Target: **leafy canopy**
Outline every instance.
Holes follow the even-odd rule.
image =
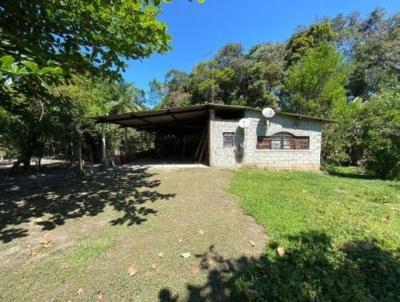
[[[299,62],[291,66],[288,70],[284,81],[285,97],[283,105],[288,110],[294,112],[319,116],[330,116],[334,108],[345,105],[347,100],[346,93],[345,84],[350,71],[350,66],[332,43],[322,43],[317,47],[308,51]]]
[[[3,2],[0,6],[0,35],[2,42],[0,46],[0,53],[13,56],[17,60],[31,60],[40,66],[55,65],[60,66],[68,72],[72,71],[77,73],[88,72],[99,75],[118,77],[118,73],[125,68],[124,59],[136,59],[148,56],[155,51],[163,52],[169,49],[170,37],[167,33],[166,25],[155,19],[159,9],[154,6],[147,6],[137,1],[126,0],[118,1],[74,0],[66,1],[50,0],[46,1],[36,0],[17,0]]]
[[[379,176],[386,178],[400,177],[400,141],[399,137],[400,129],[400,83],[396,82],[382,89],[379,93],[375,94],[365,106],[364,112],[362,113],[363,137],[363,144],[365,149],[367,161],[367,168]]]

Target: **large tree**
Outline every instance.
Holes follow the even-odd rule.
[[[400,141],[399,137],[400,129],[400,83],[396,81],[387,85],[377,93],[365,104],[365,108],[361,116],[363,128],[363,146],[365,150],[367,168],[377,176],[387,178],[400,177]]]
[[[19,150],[19,158],[29,167],[30,157],[39,147],[53,129],[52,125],[75,121],[72,116],[65,117],[66,113],[74,114],[74,110],[68,110],[69,103],[60,95],[54,93],[53,86],[69,80],[71,74],[87,74],[91,76],[118,79],[127,59],[136,59],[148,56],[154,52],[168,51],[170,38],[165,25],[157,19],[159,1],[135,1],[127,0],[121,1],[71,0],[67,1],[49,0],[15,0],[0,3],[0,73],[0,110],[7,119],[6,127],[1,128],[4,137],[9,137],[9,147]],[[59,129],[68,131],[68,127]]]
[[[331,42],[334,40],[335,34],[329,22],[319,23],[313,24],[309,27],[305,29],[300,30],[290,38],[287,44],[287,64],[290,65],[297,62],[311,49],[316,47],[322,43]]]
[[[290,67],[287,72],[284,82],[284,90],[285,96],[282,104],[284,108],[290,111],[298,113],[329,117],[333,113],[332,109],[339,106],[343,106],[347,101],[345,85],[350,71],[350,66],[332,43],[322,43],[317,47],[310,50],[302,57],[300,61]]]
[[[340,15],[330,20],[334,30],[336,32],[335,39],[343,52],[348,58],[352,60],[355,66],[350,77],[349,86],[349,94],[355,96],[361,96],[365,100],[371,96],[389,81],[400,76],[400,14],[398,13],[388,17],[382,9],[376,9],[363,19],[359,13],[354,13],[347,16]]]
[[[166,29],[166,25],[156,19],[158,8],[146,5],[139,1],[126,0],[122,1],[71,0],[67,1],[49,0],[17,0],[13,1],[3,1],[0,5],[0,35],[2,42],[0,46],[0,53],[11,55],[17,60],[32,60],[40,66],[53,65],[61,66],[65,71],[72,71],[80,73],[89,71],[97,75],[104,75],[118,77],[120,71],[124,69],[126,59],[136,59],[146,57],[155,51],[162,52],[168,50],[169,36]]]

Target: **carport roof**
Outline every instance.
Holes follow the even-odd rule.
[[[261,112],[261,109],[259,109],[243,106],[238,106],[208,103],[206,104],[196,105],[185,107],[165,109],[144,111],[134,112],[104,116],[95,118],[97,123],[111,123],[118,124],[124,127],[131,127],[143,129],[152,129],[169,126],[185,128],[199,128],[203,127],[209,116],[209,110],[213,108],[216,112],[231,113],[239,113],[248,110]],[[314,120],[321,122],[329,122],[329,120],[322,118],[292,113],[278,111],[277,115],[294,117],[300,119]]]

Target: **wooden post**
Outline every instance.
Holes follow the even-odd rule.
[[[105,126],[106,125],[102,124],[102,130],[101,128],[102,134],[101,146],[101,150],[102,152],[101,157],[103,168],[108,168],[108,164],[106,154],[106,141],[105,130]]]
[[[143,130],[140,130],[140,140],[141,152],[142,154],[144,150],[143,143]]]
[[[211,166],[212,164],[212,145],[211,147],[213,135],[213,130],[214,130],[212,126],[214,124],[212,123],[215,119],[215,111],[214,109],[210,109],[209,112],[209,118],[207,130],[208,137],[207,138],[207,142],[208,152],[207,157],[208,165]]]
[[[77,149],[78,153],[79,169],[79,175],[83,175],[84,173],[83,167],[82,150],[82,145],[81,134],[82,133],[78,132],[78,145],[77,143],[78,151]]]
[[[204,129],[200,138],[199,143],[196,150],[195,155],[195,159],[198,160],[200,152],[202,147],[203,141],[205,137],[207,132],[206,129]]]
[[[75,154],[74,149],[75,147],[73,142],[71,139],[70,145],[71,153],[70,164],[71,168],[74,164],[75,158]]]
[[[124,147],[125,151],[124,149],[125,156],[124,157],[125,161],[128,161],[128,144],[129,146],[128,141],[128,131],[126,126],[124,129]]]

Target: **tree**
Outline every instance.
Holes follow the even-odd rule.
[[[174,69],[172,69],[165,75],[164,82],[159,82],[156,80],[152,80],[150,83],[150,97],[152,101],[159,101],[158,107],[163,108],[169,108],[180,107],[189,105],[190,94],[187,92],[187,88],[189,77],[189,75],[185,72]]]
[[[343,165],[357,165],[359,160],[363,159],[364,153],[362,138],[362,134],[363,136],[361,115],[363,108],[362,98],[357,98],[344,105],[334,109],[331,117],[334,121],[325,126],[323,135],[322,156],[325,161],[336,164]]]
[[[362,116],[363,134],[363,147],[365,148],[367,168],[379,177],[388,178],[400,177],[400,141],[399,137],[400,129],[400,85],[398,81],[387,86],[373,96],[371,98],[366,105]]]
[[[71,74],[86,74],[105,78],[120,79],[120,73],[124,68],[126,59],[136,59],[148,56],[154,52],[163,52],[169,49],[170,36],[167,34],[166,25],[156,19],[159,1],[151,1],[156,5],[150,5],[150,1],[83,1],[79,0],[61,1],[18,0],[0,3],[0,37],[2,41],[0,47],[1,67],[0,92],[1,96],[0,107],[2,114],[7,116],[7,127],[2,127],[0,135],[8,138],[9,146],[19,151],[19,158],[28,168],[31,154],[40,150],[51,132],[58,128],[51,123],[62,125],[56,121],[72,121],[76,112],[74,104],[59,94],[54,94],[53,87],[70,79]],[[73,116],[66,116],[67,112]]]
[[[192,71],[190,75],[187,90],[191,95],[191,103],[196,103],[215,102],[227,104],[250,106],[257,107],[276,106],[278,99],[279,90],[283,76],[285,63],[285,49],[283,44],[274,44],[270,43],[255,46],[247,53],[245,53],[241,44],[230,44],[224,45],[212,60],[198,64]]]
[[[303,30],[292,36],[287,44],[287,62],[288,66],[299,61],[309,50],[314,48],[318,46],[322,43],[328,43],[333,41],[335,35],[333,31],[330,23],[326,22],[327,23],[313,24],[308,29]]]
[[[342,51],[354,64],[354,68],[349,80],[349,94],[353,96],[361,96],[365,101],[383,85],[387,82],[394,78],[399,78],[400,74],[400,13],[387,17],[383,9],[375,9],[370,15],[365,18],[361,18],[359,13],[354,13],[347,16],[340,15],[330,20],[336,33],[335,38]]]
[[[55,87],[56,93],[68,100],[70,104],[69,120],[64,121],[64,127],[73,131],[65,133],[65,139],[67,143],[76,141],[76,136],[86,137],[86,141],[91,142],[93,151],[96,151],[95,137],[99,136],[99,130],[94,123],[93,117],[110,114],[115,114],[134,111],[140,111],[144,106],[144,91],[136,87],[132,84],[127,84],[123,82],[102,80],[85,76],[74,76],[71,84]],[[108,140],[110,149],[117,148],[121,145],[121,136],[115,127],[107,127],[107,136],[114,139]],[[90,156],[96,157],[94,153]]]
[[[251,62],[248,72],[249,74],[249,78],[247,90],[248,98],[247,105],[255,107],[265,107],[267,106],[274,107],[278,106],[281,87],[284,76],[285,67],[286,63],[285,58],[286,55],[285,44],[266,43],[254,46],[249,52],[248,58]]]
[[[289,68],[285,77],[284,84],[284,98],[282,106],[287,110],[298,113],[305,114],[328,117],[332,115],[332,109],[339,106],[343,106],[347,101],[345,85],[350,71],[350,65],[337,50],[334,44],[330,43],[322,43],[317,47],[308,51],[301,60]]]
[[[158,11],[157,7],[144,5],[139,1],[99,1],[91,0],[87,1],[75,0],[66,2],[54,0],[43,1],[39,0],[18,0],[3,2],[0,6],[0,26],[1,30],[0,35],[3,42],[0,46],[0,53],[14,56],[17,61],[30,59],[40,66],[54,65],[61,66],[67,72],[102,74],[119,78],[119,72],[124,69],[124,59],[136,59],[148,56],[155,51],[163,52],[169,49],[170,36],[166,33],[166,25],[156,19]]]

